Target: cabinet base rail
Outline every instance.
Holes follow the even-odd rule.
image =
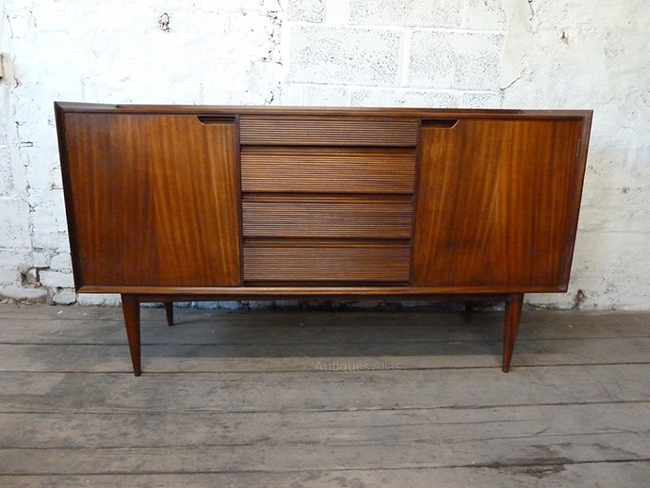
[[[477,301],[505,301],[505,312],[503,334],[502,372],[509,373],[518,330],[523,303],[523,292],[503,295],[445,295],[436,297],[436,301],[465,301],[466,319],[470,321],[473,308],[473,303]],[[141,303],[160,302],[164,304],[168,326],[173,326],[173,301],[184,301],[182,296],[121,294],[124,319],[134,374],[139,377],[142,373],[141,362],[140,306]],[[216,297],[204,296],[192,296],[191,301],[213,301]]]

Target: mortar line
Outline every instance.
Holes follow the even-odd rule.
[[[397,26],[388,24],[357,24],[349,23],[343,24],[328,22],[321,22],[317,23],[302,21],[291,21],[292,24],[307,27],[315,27],[340,28],[342,27],[356,29],[389,31],[399,33],[405,28],[429,32],[467,33],[490,34],[496,34],[505,35],[507,30],[482,29],[474,28],[452,27],[431,27],[414,24],[410,25]]]
[[[430,93],[463,94],[469,93],[476,94],[498,94],[500,90],[496,89],[493,90],[464,88],[435,88],[415,86],[407,86],[385,85],[380,86],[376,85],[364,85],[356,84],[334,83],[300,82],[293,81],[289,84],[299,86],[329,86],[335,88],[362,89],[372,91],[380,91],[384,90],[401,91],[412,90]]]

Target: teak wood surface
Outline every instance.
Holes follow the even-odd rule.
[[[241,299],[330,298],[497,300],[506,301],[503,370],[509,369],[525,292],[565,292],[569,281],[592,116],[591,111],[380,109],[110,105],[55,103],[55,109],[76,290],[82,293],[121,293],[135,374],[140,375],[139,302],[164,301],[172,325],[171,302],[186,299]]]
[[[417,218],[414,237],[413,285],[436,286],[501,285],[505,286],[532,285],[551,288],[566,283],[564,274],[566,249],[572,245],[572,206],[575,200],[575,181],[581,175],[578,153],[582,122],[570,120],[548,121],[507,121],[487,120],[460,120],[452,130],[441,130],[436,127],[423,127],[421,131],[419,185],[416,215],[437,218]]]
[[[416,159],[415,148],[364,148],[286,147],[249,146],[241,149],[242,192],[256,192],[275,193],[280,192],[303,193],[401,194],[412,194],[414,190]]]
[[[237,131],[234,122],[204,125],[194,116],[178,115],[162,117],[144,114],[119,116],[87,113],[66,115],[65,122],[69,180],[66,186],[72,197],[79,275],[74,278],[84,284],[123,286],[132,285],[187,286],[230,286],[240,284],[240,246],[238,216],[239,198]]]

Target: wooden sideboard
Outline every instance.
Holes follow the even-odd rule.
[[[503,371],[509,370],[525,292],[566,292],[569,281],[591,123],[592,111],[453,110],[107,105],[56,102],[55,108],[66,208],[76,288],[79,293],[121,293],[134,374],[141,374],[139,303],[163,301],[172,324],[172,302],[189,300],[354,299],[505,301]]]

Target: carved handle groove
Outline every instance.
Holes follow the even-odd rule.
[[[197,116],[198,120],[205,125],[220,124],[230,124],[235,122],[235,116],[215,116],[209,115],[211,116]]]
[[[422,127],[440,128],[449,129],[453,129],[458,123],[460,119],[424,119],[421,123]]]

